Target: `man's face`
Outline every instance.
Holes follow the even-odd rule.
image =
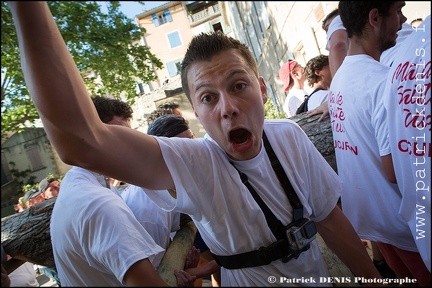
[[[45,194],[45,198],[48,199],[53,197],[57,197],[59,193],[60,186],[60,182],[55,180],[56,181],[51,182],[48,186],[44,193]]]
[[[192,64],[187,74],[192,104],[196,115],[207,132],[225,151],[232,158],[238,160],[246,160],[255,157],[260,151],[264,117],[264,104],[267,100],[266,91],[266,86],[262,78],[258,78],[250,67],[237,51],[233,49],[221,53],[215,56],[209,61],[202,61]]]
[[[408,19],[402,14],[402,9],[405,5],[405,1],[399,1],[393,4],[389,12],[388,16],[383,17],[383,21],[380,32],[380,39],[382,39],[381,46],[381,51],[384,51],[396,45],[396,41],[398,36],[397,33],[402,28],[402,24]]]
[[[45,197],[44,193],[40,193],[40,194],[30,199],[28,203],[28,207],[30,207],[37,203],[45,201]]]

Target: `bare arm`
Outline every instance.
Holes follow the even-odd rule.
[[[32,98],[41,118],[50,141],[63,161],[69,164],[92,170],[142,187],[162,189],[175,188],[171,176],[162,157],[158,144],[152,137],[134,130],[114,125],[107,126],[101,122],[92,103],[80,74],[68,50],[46,3],[39,1],[32,2],[10,1],[10,5],[18,37],[19,45],[24,76]]]
[[[385,174],[388,180],[392,183],[397,183],[397,181],[393,165],[392,157],[390,153],[389,155],[383,156],[381,158]]]
[[[353,273],[357,277],[364,277],[369,279],[376,278],[382,278],[373,263],[356,232],[349,221],[339,208],[337,205],[332,212],[322,221],[316,223],[318,231],[328,247],[332,250]]]
[[[162,280],[157,272],[151,263],[148,259],[144,259],[135,263],[129,268],[125,274],[124,278],[124,282],[125,282],[127,286],[152,286],[157,287],[155,286],[163,287],[170,286],[166,282]]]
[[[342,63],[348,51],[348,38],[346,30],[337,30],[332,34],[330,39],[329,58],[329,63],[330,71],[333,78],[338,69]]]

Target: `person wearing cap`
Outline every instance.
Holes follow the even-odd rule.
[[[175,114],[166,114],[154,120],[147,130],[148,135],[168,137],[174,137],[196,139],[195,135],[189,127],[188,123],[189,122],[182,117]],[[199,248],[200,252],[200,264],[198,268],[192,268],[187,270],[190,274],[195,275],[200,278],[211,274],[213,287],[220,287],[221,280],[220,269],[213,257],[207,245],[206,245],[199,232],[197,232],[193,246]],[[141,187],[133,185],[129,185],[129,189],[125,190],[121,195],[137,218],[141,222],[148,222],[148,212],[144,212],[142,208],[142,202],[149,201],[152,206],[158,207],[159,211],[160,209],[143,191]],[[196,286],[201,286],[197,281]],[[175,191],[169,191],[174,193],[175,196]],[[201,272],[203,271],[208,271],[205,273]]]
[[[296,60],[290,60],[281,66],[279,73],[279,77],[283,82],[283,87],[284,91],[288,93],[283,105],[283,110],[287,118],[294,116],[298,107],[302,104],[308,94],[304,89],[304,84],[306,79],[304,73],[304,69]]]
[[[35,189],[31,189],[31,190],[27,192],[24,196],[24,200],[26,204],[27,207],[30,207],[36,204],[45,200],[45,197],[43,193],[39,190]]]
[[[47,177],[46,176],[39,184],[39,191],[41,191],[41,193],[44,193],[45,199],[49,199],[53,197],[57,197],[59,193],[60,187],[60,183],[57,178]]]

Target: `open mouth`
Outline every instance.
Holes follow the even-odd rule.
[[[230,142],[231,142],[237,145],[240,145],[247,142],[251,135],[251,134],[248,130],[241,128],[239,129],[237,129],[230,132],[229,135]]]

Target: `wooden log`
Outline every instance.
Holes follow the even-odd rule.
[[[306,112],[296,115],[289,118],[295,122],[304,130],[306,134],[317,149],[326,160],[333,169],[337,174],[337,168],[334,148],[334,144],[331,126],[330,120],[330,116],[326,116],[321,122],[316,121],[322,116],[320,115],[308,116]]]
[[[19,213],[8,216],[1,219],[1,243],[4,248],[6,253],[10,255],[13,259],[17,259],[49,267],[54,267],[54,260],[52,250],[49,227],[52,211],[56,198],[56,197],[38,203]]]
[[[174,273],[175,270],[179,270],[183,269],[188,252],[192,248],[196,233],[197,229],[193,221],[191,221],[186,224],[181,226],[180,230],[176,232],[172,242],[171,242],[164,255],[158,268],[158,272],[163,280],[171,286],[177,286],[176,279]]]

